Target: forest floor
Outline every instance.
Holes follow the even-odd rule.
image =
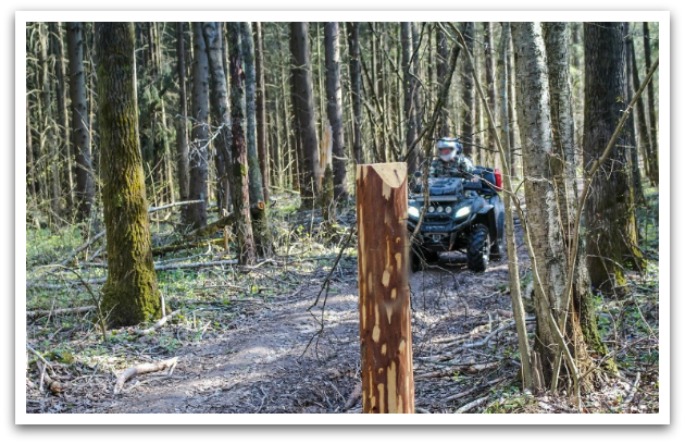
[[[286,246],[283,253],[249,268],[217,262],[217,251],[206,248],[165,257],[163,262],[180,264],[213,260],[216,265],[158,271],[158,277],[168,312],[175,312],[166,324],[145,333],[142,326],[109,331],[105,342],[92,313],[59,314],[58,309],[92,305],[105,271],[94,243],[87,260],[61,267],[49,266],[64,260],[83,240],[75,230],[51,234],[27,226],[27,324],[26,413],[360,413],[359,326],[357,283],[356,237],[346,245],[347,227],[355,223],[351,209],[341,214],[340,234],[332,240],[318,233],[316,220],[291,209],[273,213],[281,218],[279,243]],[[575,413],[579,411],[565,391],[534,395],[522,392],[517,374],[520,366],[510,300],[506,256],[480,275],[468,271],[463,257],[453,252],[437,264],[410,276],[416,412],[421,413]],[[600,326],[620,374],[607,376],[597,390],[583,395],[582,413],[653,413],[659,411],[659,307],[658,251],[645,276],[632,276],[630,298],[598,298]],[[137,375],[124,383],[119,393],[114,393],[118,375],[130,367],[177,358],[168,370]],[[529,265],[520,227],[516,225],[523,281],[530,280]],[[342,257],[331,275],[327,292],[321,289],[342,247]],[[160,239],[165,227],[161,223],[155,236]],[[656,221],[651,228],[659,237]]]

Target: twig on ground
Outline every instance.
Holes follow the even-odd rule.
[[[457,414],[465,413],[473,409],[486,403],[489,398],[489,396],[486,396],[479,398],[463,406],[456,411]]]
[[[113,392],[115,395],[120,393],[125,383],[132,378],[138,375],[154,372],[163,371],[168,369],[168,375],[171,375],[178,362],[178,356],[170,359],[153,363],[144,363],[127,369],[118,376]]]

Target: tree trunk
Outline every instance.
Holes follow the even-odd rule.
[[[539,370],[545,385],[551,383],[555,359],[561,351],[558,336],[555,332],[555,322],[559,319],[567,269],[564,243],[560,226],[560,213],[552,183],[552,172],[550,167],[554,154],[551,150],[553,145],[550,111],[550,103],[545,50],[540,23],[511,23],[516,59],[516,89],[518,118],[522,136],[523,154],[523,169],[525,173],[525,195],[527,206],[527,233],[534,277],[534,299],[537,322],[535,351]]]
[[[403,115],[405,126],[405,155],[407,159],[408,172],[410,176],[416,171],[418,166],[416,150],[409,150],[416,138],[416,111],[414,107],[415,84],[416,84],[412,71],[412,55],[413,51],[411,27],[413,25],[409,22],[401,22],[402,70],[402,75],[404,96],[403,109]],[[418,55],[413,56],[418,57]]]
[[[345,201],[348,196],[346,178],[346,155],[342,117],[342,93],[340,77],[339,23],[335,22],[327,22],[324,26],[326,73],[327,116],[331,127],[333,145],[332,149],[333,157],[332,162],[333,166],[334,196],[335,201]]]
[[[232,150],[231,189],[234,213],[236,217],[235,229],[239,252],[239,264],[251,264],[255,263],[255,243],[252,228],[250,209],[250,197],[248,179],[248,158],[246,142],[243,127],[245,120],[243,109],[245,97],[245,87],[241,59],[240,22],[228,22],[228,26],[230,78],[231,84],[231,114],[232,136]]]
[[[139,143],[137,121],[138,115],[135,80],[134,28],[132,23],[96,23],[96,52],[99,58],[98,63],[99,130],[101,144],[103,189],[102,193],[107,239],[108,278],[102,290],[102,313],[108,313],[107,323],[112,327],[131,325],[160,317],[161,311],[161,302],[153,263],[142,160]]]
[[[266,136],[267,122],[265,105],[266,97],[266,91],[264,67],[264,46],[261,26],[261,22],[254,22],[253,35],[254,33],[255,51],[256,89],[256,114],[257,136],[257,148],[263,188],[263,201],[269,202],[270,175],[271,173],[269,153]]]
[[[72,137],[74,148],[76,171],[76,181],[75,200],[77,220],[82,222],[90,219],[95,196],[94,173],[91,160],[91,143],[89,127],[89,117],[86,90],[86,83],[84,65],[83,25],[79,22],[67,23],[67,41],[69,57],[69,72],[71,107]]]
[[[176,142],[176,171],[179,188],[179,197],[181,201],[185,201],[189,199],[189,173],[188,140],[188,116],[187,105],[186,82],[185,41],[185,22],[179,22],[176,24],[177,54],[177,71],[179,86],[179,107],[180,116],[177,121],[176,130],[177,139]],[[185,205],[181,211],[181,217],[184,224],[188,224],[188,211]]]
[[[631,170],[632,184],[636,204],[644,205],[645,199],[642,184],[642,179],[639,168],[637,135],[638,131],[636,124],[635,113],[630,113],[626,124],[628,133],[628,146],[630,163],[629,164]],[[633,83],[632,73],[635,62],[632,49],[633,45],[629,22],[624,22],[624,31],[625,35],[624,39],[626,63],[626,102],[630,102],[635,94],[635,88],[640,86]]]
[[[231,131],[230,127],[231,123],[230,117],[228,91],[223,63],[223,44],[222,27],[219,22],[204,22],[202,26],[204,41],[207,52],[210,76],[211,93],[209,93],[212,125],[216,134],[213,138],[213,144],[215,148],[215,162],[217,170],[217,189],[219,213],[219,218],[230,211],[228,191],[228,172],[230,168]]]
[[[50,194],[49,194],[51,214],[50,219],[52,223],[56,223],[61,220],[62,204],[62,195],[60,175],[60,157],[56,131],[52,108],[52,93],[50,71],[50,65],[48,57],[48,50],[49,42],[47,24],[39,25],[40,51],[41,79],[41,86],[42,130],[44,134],[42,146],[47,145],[47,149],[49,160],[48,162],[50,174]]]
[[[208,57],[201,22],[193,22],[193,29],[194,59],[192,70],[193,81],[192,90],[192,104],[191,115],[193,124],[191,136],[192,140],[188,155],[189,159],[189,200],[201,200],[204,202],[188,206],[188,213],[189,221],[195,229],[205,226],[207,222],[208,190],[207,186],[208,174],[208,155],[209,135],[208,126],[209,104],[209,70]]]
[[[509,173],[512,179],[514,178],[514,167],[512,147],[510,143],[511,124],[510,126],[512,110],[509,107],[508,85],[510,76],[509,69],[508,58],[510,39],[510,24],[504,21],[501,25],[502,28],[498,51],[499,51],[498,64],[499,74],[499,83],[500,105],[499,109],[500,115],[500,139],[506,154],[506,159]]]
[[[73,173],[71,142],[71,130],[68,120],[68,93],[66,84],[67,80],[67,64],[65,60],[65,46],[63,34],[63,27],[61,22],[50,23],[50,31],[52,39],[51,46],[55,47],[54,51],[56,80],[55,85],[57,101],[57,122],[60,136],[59,139],[64,152],[65,166],[62,173],[67,176],[61,180],[67,188],[65,214],[69,215],[73,214],[75,207],[75,187]]]
[[[290,27],[291,31],[290,46],[292,57],[292,72],[294,92],[293,97],[294,111],[298,122],[296,130],[300,133],[299,139],[302,145],[303,163],[300,167],[303,174],[303,180],[301,192],[303,208],[312,209],[314,204],[314,200],[320,195],[322,176],[319,158],[318,139],[315,122],[314,101],[312,90],[311,58],[309,45],[308,28],[308,22],[291,22]]]
[[[571,93],[570,62],[569,42],[570,38],[570,28],[566,22],[543,24],[546,52],[548,56],[547,65],[549,73],[551,120],[552,125],[553,147],[550,163],[561,216],[561,226],[567,252],[574,241],[571,237],[579,221],[574,220],[577,208],[578,190],[575,172],[578,162],[575,155],[573,104]],[[583,239],[577,239],[580,243],[575,267],[571,301],[562,301],[563,310],[570,310],[566,327],[571,332],[576,364],[584,374],[589,368],[589,359],[586,351],[585,338],[591,341],[587,344],[601,356],[606,356],[607,350],[600,337],[595,313],[594,301],[585,260],[585,244]]]
[[[413,51],[412,56],[412,67],[415,78],[414,103],[413,102],[414,112],[414,124],[417,135],[422,133],[423,127],[424,103],[424,95],[421,84],[415,79],[422,79],[421,71],[420,54],[420,43],[422,39],[423,33],[419,34],[418,29],[418,25],[412,21],[411,26]],[[417,156],[417,161],[419,165],[423,162],[422,152],[420,150]]]
[[[257,144],[256,111],[256,91],[257,81],[255,69],[253,35],[250,22],[241,22],[241,47],[244,59],[246,92],[245,99],[245,109],[247,116],[247,141],[248,173],[249,181],[248,185],[251,205],[250,209],[255,243],[260,250],[260,254],[264,255],[271,250],[271,242],[268,235],[268,224],[267,207],[265,201],[262,172],[260,166],[262,160],[259,156]]]
[[[644,266],[644,260],[637,246],[637,237],[634,198],[629,172],[626,167],[626,134],[625,129],[610,154],[610,160],[601,166],[600,179],[594,183],[584,211],[587,224],[588,268],[593,286],[607,290],[624,286],[626,282],[624,268],[625,263],[640,269]],[[583,151],[585,164],[589,165],[598,159],[606,146],[626,105],[626,78],[622,23],[608,22],[604,23],[585,23],[585,129]]]
[[[474,133],[476,132],[475,125],[475,99],[472,68],[467,62],[462,65],[462,83],[461,87],[462,97],[462,118],[461,135],[464,139],[464,153],[468,156],[472,156],[474,151],[473,147]],[[465,22],[461,24],[461,32],[465,40],[469,53],[473,54],[474,50],[475,24],[472,22]]]
[[[411,314],[408,275],[408,239],[405,222],[407,215],[407,184],[406,165],[402,163],[362,165],[357,166],[357,204],[359,245],[358,264],[359,274],[362,395],[363,413],[414,413],[414,392],[412,354]]]
[[[651,179],[658,187],[659,181],[659,169],[658,154],[659,150],[658,131],[658,122],[656,114],[656,105],[654,89],[654,82],[650,82],[647,86],[648,98],[648,108],[650,131],[650,144],[652,151],[650,158],[650,170],[652,175]],[[644,52],[646,71],[652,65],[651,48],[652,41],[650,36],[649,23],[644,21],[643,26]]]
[[[446,83],[448,56],[449,58],[449,50],[447,46],[446,36],[442,30],[436,26],[435,28],[436,50],[436,72],[438,85],[442,85]],[[451,107],[449,94],[445,98],[444,104],[439,113],[439,118],[437,128],[439,137],[452,137],[452,133],[450,117],[450,111]],[[467,82],[472,82],[470,72]],[[467,145],[469,151],[471,145]]]
[[[488,105],[495,119],[499,116],[498,105],[496,90],[497,86],[496,75],[496,54],[495,50],[492,24],[487,21],[484,25],[484,40],[486,41],[485,56],[485,80],[487,87]],[[492,152],[496,151],[495,136],[491,131],[488,131],[488,135],[487,148]],[[493,121],[495,129],[497,126],[496,122]]]
[[[356,164],[364,163],[362,136],[362,83],[360,57],[359,34],[359,28],[360,24],[357,22],[350,22],[346,25],[348,37],[349,59],[349,64],[351,91],[353,114],[353,153]]]

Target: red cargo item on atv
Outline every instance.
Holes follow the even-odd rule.
[[[501,171],[497,168],[496,167],[494,171],[495,179],[495,184],[497,191],[501,191],[502,189],[502,175]]]

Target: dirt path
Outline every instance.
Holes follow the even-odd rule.
[[[184,309],[184,320],[163,326],[165,336],[177,338],[182,345],[172,351],[160,345],[160,339],[154,336],[138,338],[135,349],[128,348],[125,341],[111,352],[116,356],[124,355],[129,363],[157,361],[175,356],[180,359],[172,375],[157,373],[141,375],[125,384],[123,392],[117,395],[112,394],[115,375],[97,368],[84,369],[80,376],[68,382],[69,389],[58,396],[41,394],[35,387],[27,389],[27,412],[117,413],[320,413],[359,412],[359,355],[356,263],[350,259],[334,275],[328,296],[322,295],[318,306],[308,312],[329,269],[319,268],[309,273],[296,276],[297,288],[287,293],[261,298],[233,299],[229,302],[201,304]],[[509,297],[506,292],[507,274],[505,261],[495,262],[486,273],[476,275],[466,270],[464,264],[444,258],[440,263],[423,272],[415,273],[411,278],[417,411],[427,412],[452,412],[474,397],[457,395],[481,386],[486,390],[492,381],[507,380],[517,371],[513,362],[488,351],[492,347],[501,348],[502,344],[513,344],[514,330],[504,325],[510,321]],[[468,347],[468,343],[482,339],[502,325],[504,330],[485,345]]]

